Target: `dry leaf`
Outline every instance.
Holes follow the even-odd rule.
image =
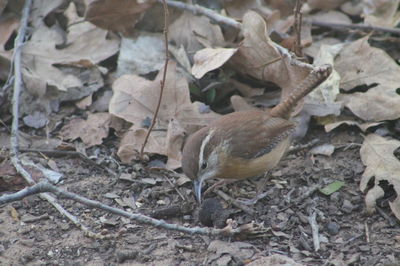
[[[90,114],[86,120],[80,118],[76,118],[70,121],[65,125],[63,127],[60,132],[60,136],[64,139],[74,140],[80,137],[87,148],[95,145],[101,144],[103,139],[107,137],[109,132],[109,128],[111,119],[111,115],[107,113],[96,113],[94,114]]]
[[[331,10],[327,12],[319,12],[315,14],[308,16],[308,19],[312,20],[321,21],[325,23],[337,23],[348,24],[352,24],[352,21],[347,15],[342,12]]]
[[[335,149],[335,146],[331,144],[327,143],[313,147],[310,151],[310,153],[316,155],[320,155],[331,156],[333,153]]]
[[[374,121],[393,120],[400,117],[400,96],[397,91],[400,83],[400,68],[392,58],[385,52],[379,48],[371,47],[368,43],[368,36],[355,41],[344,47],[335,61],[335,68],[341,76],[341,88],[347,91],[352,89],[357,86],[364,85],[369,86],[374,85],[365,92],[345,93],[339,95],[338,99],[357,116],[367,121]]]
[[[164,66],[165,58],[165,49],[163,35],[158,33],[153,33],[139,32],[133,39],[123,38],[121,42],[120,52],[118,57],[117,76],[118,77],[124,74],[134,74],[143,75],[160,70]]]
[[[322,117],[322,116],[333,115],[337,116],[341,113],[342,104],[336,102],[336,98],[339,93],[339,86],[341,78],[337,71],[333,69],[331,74],[325,82],[320,85],[305,97],[305,104],[304,108],[310,115]],[[314,60],[314,65],[321,65],[325,64],[334,65],[334,59],[343,47],[342,43],[335,45],[322,45],[319,52]]]
[[[14,32],[18,29],[19,25],[19,20],[17,17],[11,16],[9,17],[4,17],[0,22],[0,79],[2,80],[6,80],[8,76],[10,68],[10,63],[12,55],[12,50],[10,50],[6,51],[5,46]]]
[[[245,38],[234,56],[230,60],[236,70],[249,75],[260,80],[273,82],[282,88],[283,99],[308,75],[313,66],[303,63],[293,64],[293,59],[288,55],[282,55],[281,50],[278,49],[268,36],[266,23],[262,17],[253,11],[248,11],[245,15],[243,19],[242,31]]]
[[[152,0],[118,0],[117,2],[113,0],[85,0],[88,4],[85,15],[85,19],[97,26],[109,30],[119,32],[123,34],[127,34],[132,32],[137,22],[139,22],[147,9],[151,8],[156,1]]]
[[[211,71],[220,67],[233,56],[237,49],[233,48],[206,48],[196,52],[194,56],[194,64],[192,68],[192,74],[198,79],[202,78],[207,72]]]
[[[388,203],[396,217],[400,220],[400,212],[399,208],[400,204],[400,161],[395,157],[393,153],[400,145],[400,141],[393,139],[387,139],[375,134],[371,134],[366,136],[360,150],[361,159],[366,168],[362,176],[360,184],[360,188],[363,192],[367,192],[366,199],[367,211],[371,213],[375,210],[375,205],[378,198],[382,197],[384,193],[382,189],[379,185],[380,181],[386,181],[391,185],[392,185],[397,194],[396,199]],[[373,180],[374,187],[370,190],[366,191],[368,184]]]
[[[209,47],[222,46],[224,42],[224,38],[222,32],[218,24],[212,24],[208,18],[204,16],[195,16],[189,12],[183,12],[181,16],[170,25],[169,30],[170,34],[169,35],[170,39],[174,41],[177,47],[183,46],[189,55],[191,56],[197,51],[204,47]]]
[[[194,126],[204,126],[219,116],[211,111],[202,113],[201,103],[191,103],[187,81],[177,73],[176,63],[170,61],[168,66],[163,96],[155,127],[156,131],[152,131],[149,142],[146,146],[145,151],[147,153],[167,155],[169,159],[168,167],[175,168],[180,167],[180,151],[182,147],[183,136],[180,132],[182,127],[186,132],[194,129]],[[145,128],[145,121],[152,119],[157,106],[160,89],[160,84],[163,74],[163,70],[161,70],[155,79],[151,81],[135,75],[126,75],[122,76],[115,81],[113,85],[114,94],[110,102],[109,111],[114,115],[134,124],[132,128],[123,137],[118,153],[118,155],[124,163],[132,160],[137,159],[147,130]]]
[[[365,19],[365,23],[371,25],[375,26],[390,27],[395,27],[400,21],[400,12],[398,11],[400,0],[364,0],[363,3],[364,5],[363,10]]]
[[[103,86],[103,68],[96,67],[96,64],[112,56],[118,51],[119,45],[119,40],[107,37],[107,31],[97,28],[89,22],[73,23],[83,19],[77,15],[75,6],[72,1],[68,8],[64,13],[68,21],[72,25],[68,27],[68,33],[65,33],[56,23],[50,28],[42,22],[40,26],[35,27],[31,37],[25,44],[23,48],[22,62],[23,66],[23,77],[28,93],[24,93],[21,98],[21,112],[30,114],[34,111],[44,112],[46,114],[50,112],[53,106],[57,106],[60,101],[67,101],[76,100],[86,96]]]
[[[167,146],[166,150],[166,154],[168,158],[167,165],[165,166],[169,169],[176,169],[180,167],[181,166],[182,152],[181,152],[183,145],[184,141],[185,133],[184,129],[181,126],[177,120],[171,119],[170,124],[169,122],[168,129],[166,139]]]
[[[233,95],[230,99],[232,107],[236,112],[239,111],[252,110],[257,109],[257,108],[246,101],[246,99],[238,95]]]
[[[121,140],[117,154],[121,161],[125,163],[129,163],[140,158],[140,151],[142,146],[144,142],[145,137],[147,134],[147,129],[141,128],[134,125],[122,136]],[[165,148],[165,140],[166,136],[165,132],[159,131],[152,131],[151,135],[150,135],[145,148],[145,153],[160,154],[166,155]]]
[[[361,129],[362,132],[366,132],[367,129],[381,124],[382,123],[377,122],[369,123],[359,123],[355,121],[347,120],[343,120],[345,121],[340,121],[332,123],[327,124],[324,126],[326,132],[329,132],[338,127],[344,124],[352,126],[356,126]]]

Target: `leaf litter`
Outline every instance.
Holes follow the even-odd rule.
[[[303,51],[316,64],[331,63],[335,73],[297,107],[296,113],[307,140],[322,138],[324,144],[310,152],[289,155],[273,175],[276,180],[269,184],[267,197],[253,206],[259,215],[252,217],[233,211],[234,222],[245,224],[254,220],[267,228],[272,227],[276,233],[261,240],[241,242],[189,237],[185,238],[153,228],[128,223],[124,219],[105,217],[103,213],[67,203],[68,207],[84,214],[83,221],[104,232],[122,229],[130,230],[120,244],[112,244],[103,249],[90,240],[85,240],[90,247],[81,254],[65,260],[65,254],[83,249],[79,230],[60,223],[56,213],[39,227],[31,227],[24,244],[0,242],[7,260],[15,264],[46,260],[56,263],[79,262],[82,257],[95,262],[112,262],[125,260],[113,255],[123,246],[139,252],[128,262],[142,263],[151,262],[177,264],[176,253],[180,262],[205,263],[269,263],[308,264],[394,263],[398,254],[400,230],[389,221],[393,215],[400,220],[398,166],[398,132],[395,125],[399,118],[399,56],[385,43],[395,40],[396,36],[383,35],[378,31],[368,35],[345,31],[338,32],[312,26],[311,21],[355,23],[394,28],[399,22],[399,1],[309,1],[303,7],[302,45],[307,46]],[[121,178],[116,183],[98,170],[75,158],[54,158],[55,171],[63,175],[63,186],[99,200],[144,213],[156,208],[193,200],[190,181],[181,174],[149,173],[139,160],[139,152],[154,112],[159,92],[164,57],[162,34],[162,7],[154,1],[78,1],[35,1],[31,19],[31,33],[23,48],[23,78],[26,89],[21,97],[22,127],[21,147],[33,150],[76,148],[122,174],[131,173],[134,178]],[[287,52],[276,44],[292,49],[294,42],[294,4],[282,1],[235,0],[231,1],[207,1],[206,7],[241,21],[242,31],[214,21],[206,16],[172,8],[169,28],[171,60],[168,69],[165,92],[156,124],[145,150],[151,164],[179,171],[182,145],[188,135],[228,111],[272,106],[287,95],[307,76],[311,68],[307,63],[294,64]],[[0,25],[0,79],[5,85],[11,63],[12,45],[19,19],[12,10],[21,9],[12,1],[5,1]],[[17,202],[14,209],[22,219],[30,215],[39,216],[54,211],[36,199],[28,199],[28,208]],[[12,222],[15,215],[0,208],[0,216],[9,239],[24,238],[25,225]],[[6,126],[10,120],[6,89],[0,92],[1,143],[8,147],[9,135]],[[312,251],[311,231],[307,220],[311,210],[317,210],[322,250],[317,254]],[[1,154],[0,186],[10,191],[22,184],[10,182],[9,160]],[[246,186],[231,185],[223,189],[235,198],[251,195],[256,189],[251,181],[245,181]],[[301,205],[290,204],[306,194],[312,184],[321,184],[321,193],[310,194]],[[190,212],[174,221],[190,226],[197,222]],[[29,238],[37,240],[41,248],[39,255],[31,255],[36,249],[28,243]],[[40,164],[47,155],[35,152],[32,160]],[[288,255],[264,257],[258,251]],[[377,135],[384,126],[386,137]],[[15,255],[16,250],[23,250],[23,257]],[[57,237],[46,233],[58,231]],[[158,12],[159,16],[145,17]],[[327,134],[318,127],[323,126]]]

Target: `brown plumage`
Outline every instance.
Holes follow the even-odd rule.
[[[236,112],[223,116],[191,135],[184,146],[182,160],[182,168],[185,174],[194,181],[196,196],[200,202],[201,196],[201,187],[204,180],[211,178],[236,179],[244,179],[263,174],[277,165],[289,147],[292,133],[295,127],[294,123],[288,120],[291,110],[297,102],[328,77],[331,72],[330,65],[316,69],[300,84],[299,88],[295,90],[283,101],[268,112],[257,110],[251,110]]]

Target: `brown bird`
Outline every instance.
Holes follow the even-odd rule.
[[[223,116],[197,131],[189,137],[183,149],[182,164],[183,171],[194,183],[195,196],[200,203],[202,186],[204,181],[211,178],[234,179],[244,179],[261,175],[275,167],[284,155],[290,145],[295,125],[289,118],[292,109],[296,103],[326,79],[330,74],[332,70],[331,66],[325,65],[314,69],[306,79],[284,100],[269,111],[253,110],[234,112]]]

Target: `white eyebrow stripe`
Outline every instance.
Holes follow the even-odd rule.
[[[201,144],[199,155],[199,169],[201,169],[201,166],[204,160],[204,150],[206,145],[207,145],[211,138],[214,132],[213,130],[210,130],[209,134],[205,137]]]

